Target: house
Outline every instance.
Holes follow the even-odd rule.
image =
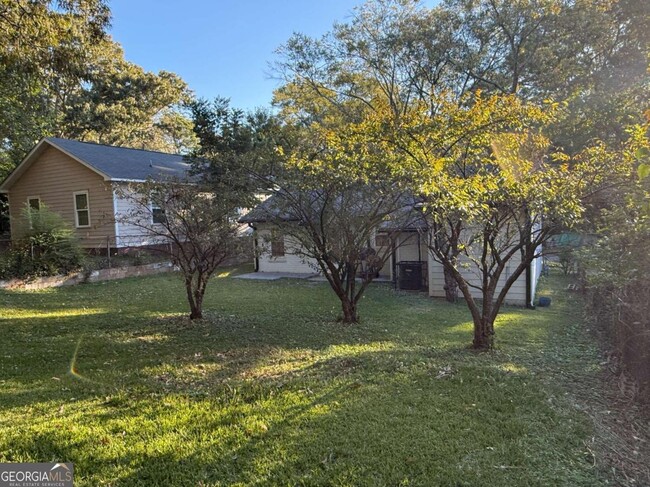
[[[96,252],[117,251],[131,247],[153,245],[158,244],[138,226],[129,223],[121,216],[130,214],[132,202],[127,196],[134,183],[142,183],[149,179],[184,178],[191,166],[183,156],[165,153],[56,138],[45,138],[39,142],[18,166],[0,185],[0,192],[8,197],[12,239],[19,239],[29,225],[24,220],[24,208],[28,206],[35,209],[45,205],[69,222],[83,247]],[[154,207],[151,213],[154,221],[157,215]]]
[[[431,297],[445,297],[443,265],[434,260],[429,251],[425,225],[410,217],[409,223],[402,227],[387,229],[378,228],[371,246],[375,249],[391,245],[392,249],[388,260],[380,271],[378,277],[393,282],[399,289],[414,290],[426,290]],[[315,274],[320,272],[315,261],[304,256],[300,249],[300,244],[290,236],[279,234],[275,219],[281,219],[285,224],[293,221],[285,214],[279,214],[275,211],[272,196],[239,220],[246,223],[255,230],[255,244],[256,248],[255,271],[260,273]],[[542,257],[536,259],[511,287],[506,298],[506,303],[521,306],[533,306],[537,283],[542,271]],[[481,282],[479,276],[472,271],[471,266],[460,269],[468,282],[477,285]],[[518,253],[507,268],[499,283],[503,283],[510,277],[510,271],[520,263]],[[479,290],[471,289],[478,296]]]

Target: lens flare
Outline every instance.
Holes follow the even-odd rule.
[[[70,364],[68,372],[71,376],[80,380],[88,382],[93,382],[92,380],[84,376],[78,372],[77,367],[77,358],[80,347],[83,337],[82,335],[78,341],[73,355]]]

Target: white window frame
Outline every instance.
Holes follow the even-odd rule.
[[[149,207],[149,208],[151,216],[151,223],[154,225],[160,225],[164,224],[160,222],[156,222],[154,219],[154,210],[161,210],[166,219],[166,215],[164,210],[161,206],[154,203],[152,198],[151,200],[150,198]]]
[[[73,202],[75,225],[76,228],[87,228],[91,227],[90,209],[89,194],[88,190],[79,191],[73,192]],[[86,198],[87,207],[83,209],[77,209],[77,201],[76,196],[83,194],[87,197]],[[79,217],[79,211],[87,211],[88,215],[88,225],[80,225],[78,215]]]

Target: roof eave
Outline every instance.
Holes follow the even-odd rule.
[[[116,178],[109,178],[108,181],[113,182],[118,182],[137,183],[144,183],[148,180],[138,179]]]

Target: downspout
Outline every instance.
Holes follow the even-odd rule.
[[[535,306],[533,302],[532,289],[532,274],[531,270],[532,262],[526,268],[525,275],[526,285],[525,294],[526,304],[526,308],[531,309],[535,309]]]
[[[248,223],[248,226],[253,230],[254,234],[254,272],[259,272],[259,254],[258,250],[259,246],[257,236],[257,232],[256,234],[257,229],[252,223]]]
[[[391,252],[392,275],[392,277],[394,289],[397,289],[397,272],[396,251],[395,238],[390,238],[391,246],[392,247]],[[397,235],[394,236],[397,238]]]
[[[525,275],[525,290],[526,308],[531,309],[536,309],[533,302],[532,289],[532,277],[531,267],[533,264],[532,260],[526,268]],[[531,237],[530,232],[532,232],[532,225],[529,212],[527,208],[525,208],[526,217],[527,223],[527,227],[529,231],[526,236],[526,248],[530,250],[531,241]]]

